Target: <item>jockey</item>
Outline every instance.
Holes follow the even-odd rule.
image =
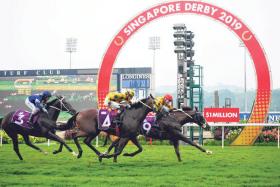
[[[43,91],[43,92],[39,94],[35,94],[30,96],[26,98],[25,103],[32,111],[28,121],[29,124],[32,124],[33,118],[35,114],[41,110],[47,113],[49,113],[48,112],[44,106],[52,95],[49,91]]]
[[[135,94],[134,90],[126,90],[126,91],[121,93],[117,92],[112,92],[108,93],[105,99],[105,103],[104,101],[105,106],[114,110],[117,110],[117,114],[115,122],[120,122],[120,116],[124,108],[130,108],[130,104],[132,104],[132,100]]]
[[[155,98],[155,106],[157,115],[157,119],[159,119],[164,115],[170,112],[173,108],[173,99],[172,95],[168,94],[166,94],[166,95],[158,97]]]

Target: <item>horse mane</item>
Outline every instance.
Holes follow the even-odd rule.
[[[64,97],[60,95],[56,95],[55,98],[47,102],[46,105],[49,106],[53,105],[55,101],[56,102],[59,98],[60,99]]]
[[[46,105],[46,106],[50,106],[54,104],[58,99],[59,98],[56,98],[52,99],[52,100],[47,102]]]

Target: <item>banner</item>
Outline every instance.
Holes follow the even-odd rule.
[[[239,108],[204,108],[204,115],[205,119],[209,122],[239,122],[240,120]]]

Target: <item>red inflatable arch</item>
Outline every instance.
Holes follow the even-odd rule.
[[[239,18],[227,11],[221,8],[204,2],[192,1],[174,1],[161,4],[153,7],[141,13],[127,23],[114,38],[107,50],[105,54],[99,70],[97,94],[98,98],[98,104],[99,108],[103,107],[104,99],[109,90],[110,81],[113,65],[120,50],[127,40],[140,28],[150,22],[161,17],[174,14],[190,13],[194,14],[203,15],[214,19],[222,23],[234,32],[243,41],[249,52],[254,63],[257,80],[257,87],[255,103],[252,112],[252,114],[249,121],[259,123],[264,121],[267,115],[270,105],[271,91],[270,70],[263,50],[253,33],[250,30]],[[262,128],[260,127],[246,127],[238,138],[232,143],[235,145],[245,145],[252,144],[259,134]]]

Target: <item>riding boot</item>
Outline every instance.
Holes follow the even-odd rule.
[[[113,119],[113,123],[117,124],[119,127],[122,123],[122,121],[121,116],[124,111],[124,108],[120,108],[118,111],[116,116],[114,120]]]
[[[117,124],[118,126],[122,123],[120,118],[121,114],[121,111],[119,114],[118,112],[114,120],[113,119],[113,123]]]
[[[33,116],[35,116],[31,113],[27,122],[29,125],[33,126]]]

